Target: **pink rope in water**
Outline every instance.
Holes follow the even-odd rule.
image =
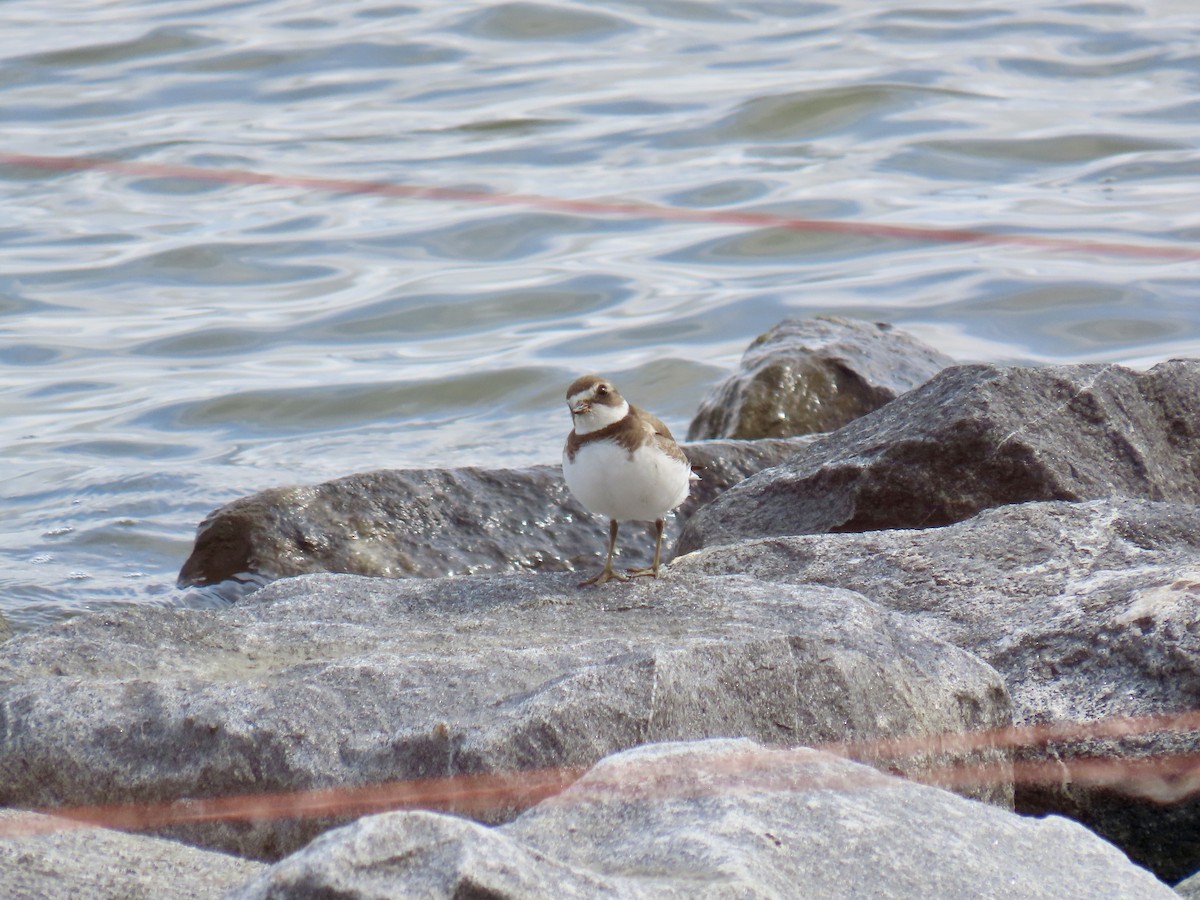
[[[400,809],[440,809],[479,814],[495,809],[528,807],[559,793],[583,774],[587,767],[570,766],[496,773],[470,774],[376,784],[174,801],[64,807],[34,811],[45,815],[13,817],[0,823],[0,838],[92,827],[139,831],[189,823],[356,815]],[[1013,782],[1017,784],[1052,784],[1061,782],[1067,772],[1073,784],[1104,784],[1162,804],[1177,803],[1200,792],[1200,752],[1150,757],[1116,758],[1092,756],[972,763],[968,761],[924,768],[913,779],[944,787],[968,787]],[[1190,733],[1200,730],[1199,710],[1137,717],[1117,717],[1091,722],[1063,722],[815,746],[819,750],[857,759],[898,761],[922,755],[994,749],[1009,750],[1084,740],[1111,739],[1158,733]],[[695,780],[685,771],[672,778],[659,761],[646,762],[655,778],[629,777],[627,785],[605,782],[578,793],[580,802],[627,792],[634,797],[666,800],[722,792],[830,789],[850,790],[869,789],[886,783],[881,775],[869,771],[848,775],[810,777],[788,772],[795,751],[764,748],[734,751],[705,765],[705,774],[725,777]]]
[[[184,165],[132,162],[84,156],[63,157],[0,153],[0,165],[63,172],[97,170],[140,178],[173,178],[236,185],[271,185],[346,194],[369,194],[399,198],[507,206],[523,206],[549,211],[587,215],[653,219],[862,236],[909,241],[1018,246],[1057,252],[1133,257],[1168,260],[1200,259],[1200,250],[1187,247],[1137,244],[1023,234],[990,232],[965,228],[937,228],[795,217],[765,212],[691,209],[634,201],[587,199],[566,199],[540,195],[493,192],[481,189],[441,187],[352,179],[268,174],[246,170],[214,169]]]

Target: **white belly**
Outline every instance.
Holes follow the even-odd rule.
[[[564,477],[571,492],[592,512],[619,521],[654,521],[680,505],[687,497],[690,485],[690,467],[663,454],[654,447],[642,446],[632,455],[612,441],[597,441],[581,446],[572,463],[564,452],[563,467]]]

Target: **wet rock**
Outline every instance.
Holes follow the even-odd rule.
[[[452,817],[420,811],[372,816],[327,834],[258,876],[233,895],[238,900],[304,895],[352,898],[424,897],[557,898],[565,897],[690,898],[701,896],[768,898],[801,896],[827,898],[895,897],[1150,898],[1174,898],[1173,891],[1084,828],[1059,817],[1031,819],[882,774],[838,757],[812,750],[767,750],[745,740],[650,745],[607,758],[558,796],[548,799],[505,826],[490,828]]]
[[[744,354],[739,370],[714,387],[703,401],[688,430],[688,439],[723,438],[756,439],[831,431],[883,405],[923,383],[954,360],[888,324],[833,317],[784,320],[754,341]]]
[[[675,572],[736,573],[782,582],[826,584],[856,591],[909,618],[923,630],[980,655],[1003,673],[1019,724],[1075,723],[1088,730],[1127,723],[1133,732],[1128,737],[1072,739],[1020,747],[1017,758],[1028,774],[1016,786],[1016,808],[1029,813],[1057,812],[1079,820],[1172,882],[1200,868],[1200,802],[1192,773],[1200,730],[1155,730],[1144,717],[1200,709],[1200,510],[1194,505],[1113,498],[1083,503],[1049,502],[1003,507],[942,529],[781,537],[707,549],[675,561]]]
[[[75,822],[14,810],[0,810],[0,896],[11,898],[42,898],[69,897],[73,900],[156,900],[218,898],[265,868],[263,864],[215,852],[198,849],[174,841],[85,826]]]
[[[759,582],[738,576],[666,578],[581,590],[570,575],[527,575],[415,580],[316,574],[275,582],[238,606],[217,611],[147,608],[85,616],[9,641],[0,652],[0,804],[33,806],[184,800],[199,815],[205,798],[515,771],[512,798],[485,811],[450,803],[446,808],[496,821],[510,818],[540,796],[526,794],[520,773],[589,765],[614,751],[653,741],[742,735],[770,745],[860,741],[851,751],[863,760],[937,782],[956,781],[958,764],[994,766],[990,778],[965,790],[1004,804],[1012,798],[1006,751],[956,749],[942,735],[1007,725],[1009,700],[997,673],[970,654],[933,639],[850,591]],[[335,819],[281,818],[177,825],[163,832],[206,847],[275,859],[305,844]],[[904,736],[935,736],[910,753],[885,743]]]
[[[1061,366],[1041,369],[963,366],[946,369],[922,387],[810,444],[787,462],[737,484],[687,521],[676,552],[680,555],[702,547],[773,535],[940,526],[963,520],[985,508],[1033,500],[1081,500],[1111,496],[1200,501],[1200,361],[1172,361],[1141,374],[1115,365]]]
[[[0,644],[12,637],[13,633],[12,627],[3,614],[0,614]]]
[[[356,474],[318,485],[274,488],[232,502],[214,511],[199,527],[195,545],[179,576],[179,586],[214,584],[229,579],[264,581],[297,574],[336,572],[389,577],[412,577],[528,571],[572,571],[600,566],[607,546],[607,522],[594,517],[567,491],[558,465],[517,469],[466,468],[380,471]],[[692,496],[669,522],[668,538],[675,538],[684,519],[725,489],[757,471],[780,463],[807,442],[802,440],[752,442],[716,441],[693,443],[685,447],[701,479],[694,484]],[[625,526],[620,544],[626,566],[648,566],[653,555],[654,537],[640,528]]]

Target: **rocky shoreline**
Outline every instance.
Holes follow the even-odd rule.
[[[895,329],[838,319],[784,323],[762,338],[696,417],[688,452],[701,467],[701,490],[677,516],[678,555],[661,580],[578,589],[576,570],[596,566],[604,531],[565,492],[556,466],[367,473],[316,486],[269,490],[218,509],[202,526],[180,584],[264,583],[227,610],[146,608],[90,615],[0,643],[0,806],[46,811],[129,803],[186,810],[143,835],[63,828],[20,812],[0,821],[0,893],[13,896],[305,896],[796,896],[835,896],[1155,897],[1200,868],[1200,802],[1193,784],[1198,722],[1174,716],[1200,709],[1200,361],[1168,361],[1142,374],[1116,366],[959,367]],[[503,788],[486,803],[451,791],[418,811],[219,817],[219,798],[434,782],[450,785],[482,778]],[[113,856],[142,847],[149,863],[114,874]]]

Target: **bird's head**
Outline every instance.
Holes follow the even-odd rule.
[[[575,380],[568,389],[566,397],[576,433],[585,434],[621,420],[629,413],[629,406],[614,385],[608,380],[596,375],[585,375]]]

